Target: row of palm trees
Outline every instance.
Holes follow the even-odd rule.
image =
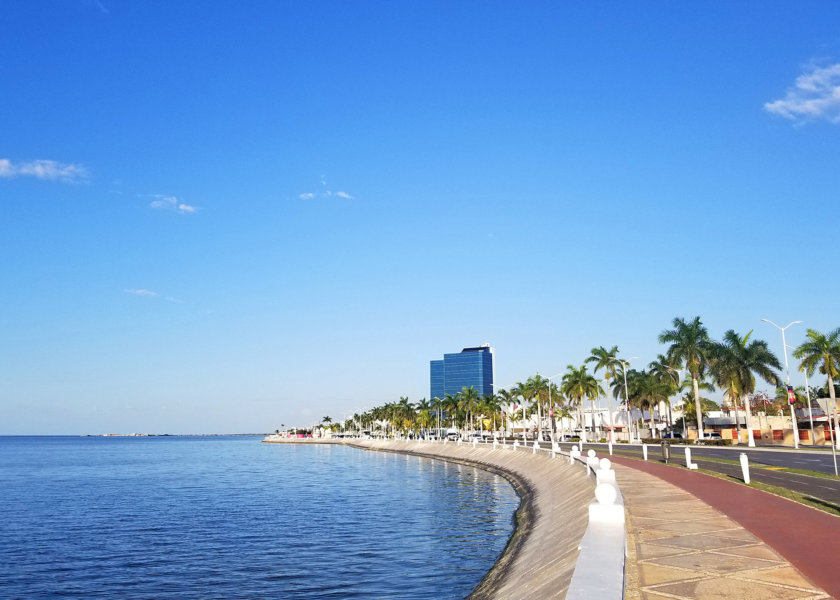
[[[569,418],[575,413],[578,426],[582,428],[585,402],[593,404],[602,396],[608,397],[610,420],[614,400],[653,414],[655,407],[666,406],[669,415],[668,424],[673,427],[670,399],[684,391],[686,400],[693,398],[693,406],[686,403],[685,417],[697,423],[699,435],[703,438],[703,400],[701,390],[721,389],[729,408],[735,411],[736,425],[740,431],[739,410],[745,410],[749,441],[752,445],[751,406],[759,379],[775,387],[783,384],[780,375],[781,363],[765,341],[752,338],[752,331],[742,335],[731,329],[725,332],[721,340],[713,340],[699,317],[689,320],[674,318],[671,328],[661,332],[657,339],[667,347],[646,369],[629,369],[629,361],[620,357],[618,346],[593,348],[581,366],[568,365],[558,384],[538,374],[497,393],[481,395],[474,387],[465,387],[458,393],[412,403],[405,397],[354,416],[340,425],[347,429],[380,430],[391,435],[452,427],[470,431],[508,427],[508,421],[521,418],[523,426],[529,414],[535,414],[539,437],[546,426],[556,433],[558,419]],[[835,427],[837,422],[835,381],[840,369],[840,327],[826,334],[808,328],[805,342],[793,350],[793,356],[800,360],[799,368],[811,376],[818,372],[826,376],[828,393],[834,408]],[[780,387],[781,394],[786,395],[787,387]]]

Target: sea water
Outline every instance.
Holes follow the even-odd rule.
[[[365,451],[336,445],[262,444],[253,437],[0,437],[0,598],[290,598],[464,598],[498,559],[512,531],[512,515],[520,501],[508,483],[498,476],[467,466],[404,455]]]

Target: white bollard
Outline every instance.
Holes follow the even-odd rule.
[[[498,446],[498,439],[494,438],[493,443],[493,450],[495,450]]]
[[[590,473],[590,469],[594,473],[595,468],[597,468],[599,464],[599,461],[596,456],[596,452],[591,448],[587,453],[586,468],[587,466],[587,475],[591,474]]]
[[[576,446],[572,446],[571,451],[570,449],[569,460],[570,464],[573,464],[576,458],[580,457],[580,452]]]
[[[477,446],[477,440],[475,439],[473,439],[473,448],[476,448]]]
[[[611,440],[610,439],[609,445],[608,443],[610,457],[611,456],[613,455],[613,444]]]
[[[691,458],[691,451],[689,447],[686,447],[685,450],[686,468],[690,469],[690,470],[694,469],[698,469],[698,465],[696,463],[692,463]]]
[[[648,459],[648,451],[647,444],[644,444],[643,442],[642,447],[643,457],[644,461],[647,461]]]
[[[462,443],[462,439],[459,437],[457,441],[457,445],[460,446]]]
[[[539,444],[537,440],[535,440],[533,444],[533,449],[532,454],[536,454],[536,453],[539,448]]]
[[[740,453],[740,462],[743,476],[744,484],[750,484],[750,477],[749,470],[748,457],[746,453]]]
[[[578,448],[580,453],[582,454],[583,452],[583,442],[582,440],[578,442]]]
[[[517,449],[519,446],[519,441],[517,440],[515,440],[513,446],[514,449]]]

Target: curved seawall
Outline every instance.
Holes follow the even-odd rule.
[[[581,541],[587,529],[589,517],[588,508],[593,498],[594,483],[578,464],[572,465],[563,457],[552,458],[550,453],[542,452],[534,454],[525,448],[514,451],[512,446],[480,445],[396,440],[278,440],[279,444],[293,442],[343,444],[367,450],[397,452],[470,464],[505,476],[515,487],[522,500],[516,515],[516,527],[503,554],[471,594],[472,599],[494,599],[529,598],[535,600],[565,598],[578,558]]]

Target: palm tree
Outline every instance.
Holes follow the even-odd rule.
[[[605,389],[608,390],[610,435],[609,440],[613,441],[614,432],[613,415],[613,400],[612,389],[610,386],[610,379],[617,379],[616,363],[618,362],[617,356],[620,350],[615,346],[608,350],[604,346],[591,349],[591,355],[583,362],[588,363],[592,362],[596,363],[593,370],[595,372],[604,369]]]
[[[542,407],[548,405],[549,397],[550,394],[549,389],[550,381],[537,374],[529,378],[527,382],[537,407],[538,439],[542,440],[542,434],[543,414]]]
[[[825,335],[809,328],[806,334],[808,340],[796,348],[793,352],[793,356],[801,360],[800,368],[804,368],[811,377],[818,368],[820,373],[826,375],[829,394],[834,408],[835,440],[836,447],[840,448],[840,423],[838,423],[838,415],[834,380],[840,370],[840,327]]]
[[[473,386],[468,387],[464,386],[458,394],[462,410],[464,410],[467,418],[468,418],[470,430],[473,430],[473,419],[476,405],[479,399],[479,391]]]
[[[778,359],[763,340],[749,341],[752,331],[742,337],[730,329],[724,334],[722,343],[713,343],[710,355],[711,373],[719,386],[724,388],[729,399],[735,403],[737,420],[737,405],[756,390],[756,375],[771,385],[779,385],[782,381],[773,369],[782,369]],[[751,422],[751,413],[749,402],[745,401],[746,425],[748,432],[748,446],[755,447]]]
[[[585,431],[585,423],[583,417],[583,403],[585,399],[596,397],[604,392],[594,376],[588,373],[585,364],[580,367],[576,368],[571,365],[567,365],[567,373],[563,375],[561,389],[570,401],[577,405],[578,411],[578,422],[583,434],[582,438],[585,443],[586,440]],[[594,418],[593,420],[593,437],[594,435]]]
[[[674,318],[673,323],[674,329],[663,331],[658,338],[660,343],[670,344],[666,354],[671,366],[682,365],[690,373],[693,382],[695,406],[697,416],[698,438],[703,439],[703,423],[699,389],[699,382],[708,365],[711,342],[706,329],[698,315],[692,321],[688,322],[681,318]]]
[[[634,382],[636,385],[636,392],[635,396],[637,404],[642,411],[642,421],[645,407],[649,410],[651,421],[651,431],[655,433],[654,409],[662,402],[667,401],[673,388],[673,381],[661,381],[656,374],[644,371],[640,371]]]
[[[667,406],[668,412],[668,428],[673,429],[673,421],[671,409],[671,397],[675,395],[679,388],[679,376],[675,374],[676,370],[669,366],[666,356],[659,354],[656,359],[649,364],[650,374],[654,377],[661,383],[669,385],[669,390],[667,398],[662,402]]]
[[[521,396],[523,400],[522,412],[523,426],[523,439],[525,438],[526,426],[526,404],[531,403],[535,397],[536,393],[533,387],[533,379],[528,379],[525,383],[517,382],[512,392],[516,396]]]
[[[501,403],[504,403],[505,407],[503,414],[506,415],[511,408],[517,404],[515,390],[507,390],[501,389],[497,394],[498,397]],[[505,433],[507,436],[507,422],[506,420]]]
[[[496,418],[501,410],[500,397],[496,394],[486,394],[481,397],[481,403],[482,411],[490,415],[492,422],[492,430],[496,432]]]

